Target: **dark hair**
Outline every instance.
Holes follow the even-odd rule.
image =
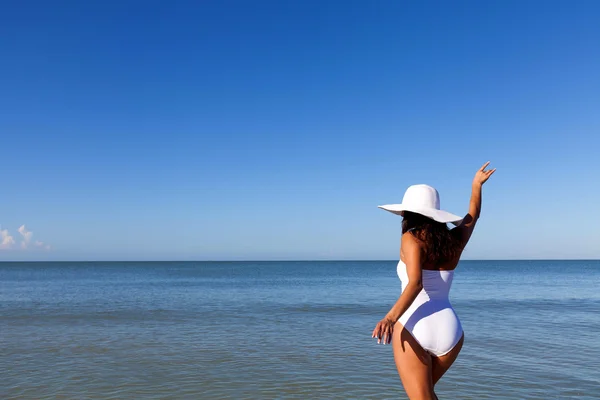
[[[425,264],[430,265],[438,265],[442,263],[454,260],[459,256],[462,249],[461,243],[458,237],[450,230],[446,224],[435,221],[420,214],[405,211],[403,212],[402,229],[403,234],[409,231],[418,239],[424,243],[425,247]]]

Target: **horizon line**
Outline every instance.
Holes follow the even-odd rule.
[[[87,262],[94,263],[107,262],[138,263],[145,262],[149,263],[154,262],[182,262],[223,263],[246,262],[397,262],[399,259],[279,259],[265,260],[259,259],[237,260],[233,259],[211,260],[180,260],[174,259],[170,260],[166,259],[154,260],[120,260],[116,259],[104,260],[93,259],[87,260],[0,260],[0,263],[70,263]],[[462,259],[458,262],[469,261],[474,261],[478,262],[483,261],[572,261],[600,261],[600,258],[517,258],[503,259],[499,258],[487,259],[479,259],[471,258],[469,259]]]

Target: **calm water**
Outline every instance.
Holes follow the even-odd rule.
[[[392,399],[405,398],[393,361],[391,346],[377,346],[370,336],[373,327],[398,297],[400,285],[393,262],[108,263],[0,263],[0,399]],[[467,334],[460,358],[436,388],[440,399],[600,399],[600,261],[548,261],[488,262],[463,262],[456,273],[451,298]]]

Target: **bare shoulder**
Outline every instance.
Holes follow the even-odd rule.
[[[420,256],[424,250],[424,244],[412,234],[409,232],[407,232],[402,235],[401,246],[401,250],[402,254],[406,257],[412,258],[416,256]]]

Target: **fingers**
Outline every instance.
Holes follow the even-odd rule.
[[[495,167],[494,169],[487,171],[484,172],[484,182],[488,182],[487,181],[496,170]]]
[[[487,162],[478,170],[481,171],[483,172],[485,169],[490,163],[490,161]]]
[[[378,331],[379,323],[375,328],[372,333],[372,338],[374,338],[378,336]]]
[[[377,344],[390,344],[392,339],[393,330],[393,326],[388,322],[380,321],[377,325],[372,334],[372,337],[378,339]]]
[[[378,338],[378,344],[381,337],[381,322],[379,322],[376,326],[373,332],[372,337],[373,338]]]
[[[391,329],[390,325],[386,325],[384,329],[384,331],[382,339],[383,344],[388,344],[390,343],[391,333]]]
[[[384,340],[384,344],[390,344],[392,340],[392,338],[394,327],[392,323],[390,323],[387,327],[387,337],[385,342]]]
[[[372,338],[377,338],[378,340],[378,344],[380,343],[382,335],[382,324],[380,321],[376,326],[372,334]]]

